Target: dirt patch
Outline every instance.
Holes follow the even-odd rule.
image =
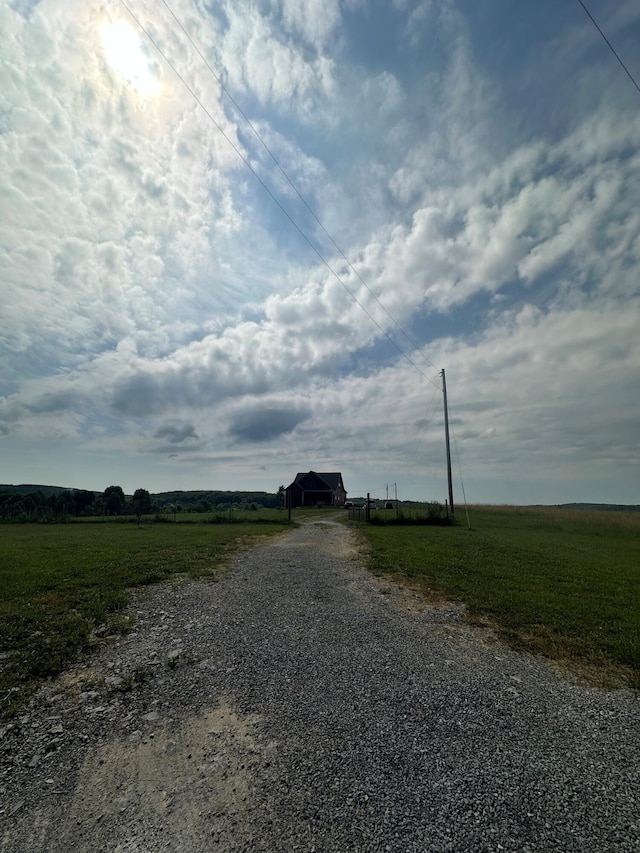
[[[372,576],[382,594],[388,597],[390,604],[397,608],[409,613],[417,614],[422,613],[427,607],[445,607],[450,608],[456,605],[446,598],[438,591],[430,587],[426,582],[407,578],[403,573],[395,572]]]
[[[223,704],[218,708],[188,719],[175,726],[165,723],[146,736],[135,733],[127,739],[108,742],[89,755],[80,773],[76,793],[70,812],[69,842],[87,842],[87,828],[101,824],[96,841],[104,837],[104,822],[119,821],[125,812],[134,815],[136,825],[151,824],[175,839],[176,845],[187,835],[211,838],[212,820],[220,816],[234,824],[241,823],[250,807],[250,783],[244,761],[247,751],[256,748],[250,732],[252,719],[242,720]],[[152,718],[156,712],[151,711],[147,716]]]
[[[38,809],[29,829],[21,828],[20,837],[29,838],[29,849],[59,851],[71,849],[88,853],[104,848],[105,837],[111,839],[110,848],[114,853],[136,853],[157,848],[186,852],[208,850],[211,843],[224,845],[251,834],[247,825],[254,803],[252,765],[263,760],[274,746],[256,743],[253,732],[257,717],[240,717],[224,702],[216,707],[182,720],[161,719],[158,711],[152,709],[142,716],[139,729],[124,737],[109,740],[91,747],[79,772],[71,801],[61,821],[49,812],[59,810],[53,804],[47,809]],[[58,826],[56,839],[48,838],[52,824]]]

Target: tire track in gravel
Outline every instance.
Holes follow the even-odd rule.
[[[65,677],[47,685],[18,723],[0,732],[0,852],[33,850],[126,853],[233,851],[498,851],[636,851],[640,849],[640,714],[637,698],[628,692],[608,693],[576,685],[542,661],[509,651],[490,637],[467,626],[458,605],[422,606],[413,594],[378,581],[360,567],[353,534],[339,522],[308,522],[287,535],[239,554],[228,578],[216,584],[184,580],[135,594],[136,630],[111,643]]]

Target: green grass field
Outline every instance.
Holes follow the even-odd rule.
[[[563,661],[595,684],[640,688],[640,514],[547,508],[471,507],[471,531],[462,524],[452,527],[410,527],[358,526],[368,542],[371,569],[421,587],[429,596],[465,601],[471,621],[491,626],[511,645]],[[96,628],[108,633],[129,627],[119,612],[127,602],[129,588],[183,574],[214,579],[221,576],[230,552],[260,537],[274,535],[286,529],[286,513],[276,511],[242,512],[243,524],[202,524],[210,516],[178,515],[181,523],[147,524],[112,520],[52,525],[0,525],[0,717],[15,710],[37,680],[62,671],[81,651],[91,646]],[[294,511],[294,518],[334,515],[346,521],[346,516],[331,510]]]
[[[36,680],[62,671],[77,654],[91,645],[93,631],[101,625],[107,633],[126,627],[118,612],[127,602],[129,588],[163,580],[173,575],[182,574],[214,580],[220,577],[230,552],[262,537],[279,533],[286,528],[286,514],[279,513],[280,525],[264,513],[250,513],[253,521],[241,524],[141,524],[112,521],[49,525],[29,524],[0,526],[1,557],[0,564],[0,717],[16,708]]]
[[[471,531],[461,510],[456,527],[360,527],[369,544],[370,567],[377,573],[388,573],[421,587],[428,595],[465,602],[471,621],[493,627],[510,645],[561,660],[592,683],[608,686],[630,686],[640,689],[640,513],[517,507],[470,507]]]

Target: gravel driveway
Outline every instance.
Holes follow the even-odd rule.
[[[122,853],[237,851],[519,851],[640,851],[640,702],[630,693],[608,693],[578,686],[544,662],[508,651],[491,637],[466,626],[456,605],[425,607],[411,594],[382,584],[360,567],[349,529],[326,521],[312,522],[239,556],[228,578],[216,584],[183,580],[135,594],[136,628],[131,634],[106,643],[88,662],[48,685],[18,723],[0,732],[0,851],[76,851]]]

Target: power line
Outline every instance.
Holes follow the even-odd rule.
[[[309,213],[354,274],[379,306],[411,345],[415,349],[424,357],[428,364],[438,370],[436,366],[421,348],[397,321],[372,290],[320,219],[299,190],[279,161],[265,140],[238,103],[222,80],[218,75],[166,0],[162,0],[163,4],[199,56],[222,90],[264,148],[282,175]]]
[[[408,471],[412,468],[418,452],[419,445],[421,441],[421,436],[418,432],[413,442],[410,450],[401,469],[403,473]],[[436,409],[434,402],[438,393],[442,390],[437,384],[430,400],[426,408],[427,413],[421,425],[422,429],[426,431],[435,415]]]
[[[355,303],[368,317],[383,335],[398,351],[403,358],[425,379],[436,387],[434,383],[381,325],[361,302],[340,277],[313,242],[280,201],[218,122],[160,47],[156,41],[132,10],[125,0],[118,0],[139,28],[143,32],[160,55],[189,92],[205,114],[224,138],[267,193],[309,246],[319,259],[350,296]],[[390,318],[388,310],[384,309]]]
[[[640,86],[623,61],[601,28],[596,21],[591,13],[582,0],[577,0],[607,45],[639,93],[640,93]]]
[[[468,507],[462,473],[457,443],[453,423],[453,418],[451,418],[451,429],[458,468],[466,515],[468,528],[470,529],[471,527],[469,518]],[[451,412],[451,407],[449,407],[449,408]]]

